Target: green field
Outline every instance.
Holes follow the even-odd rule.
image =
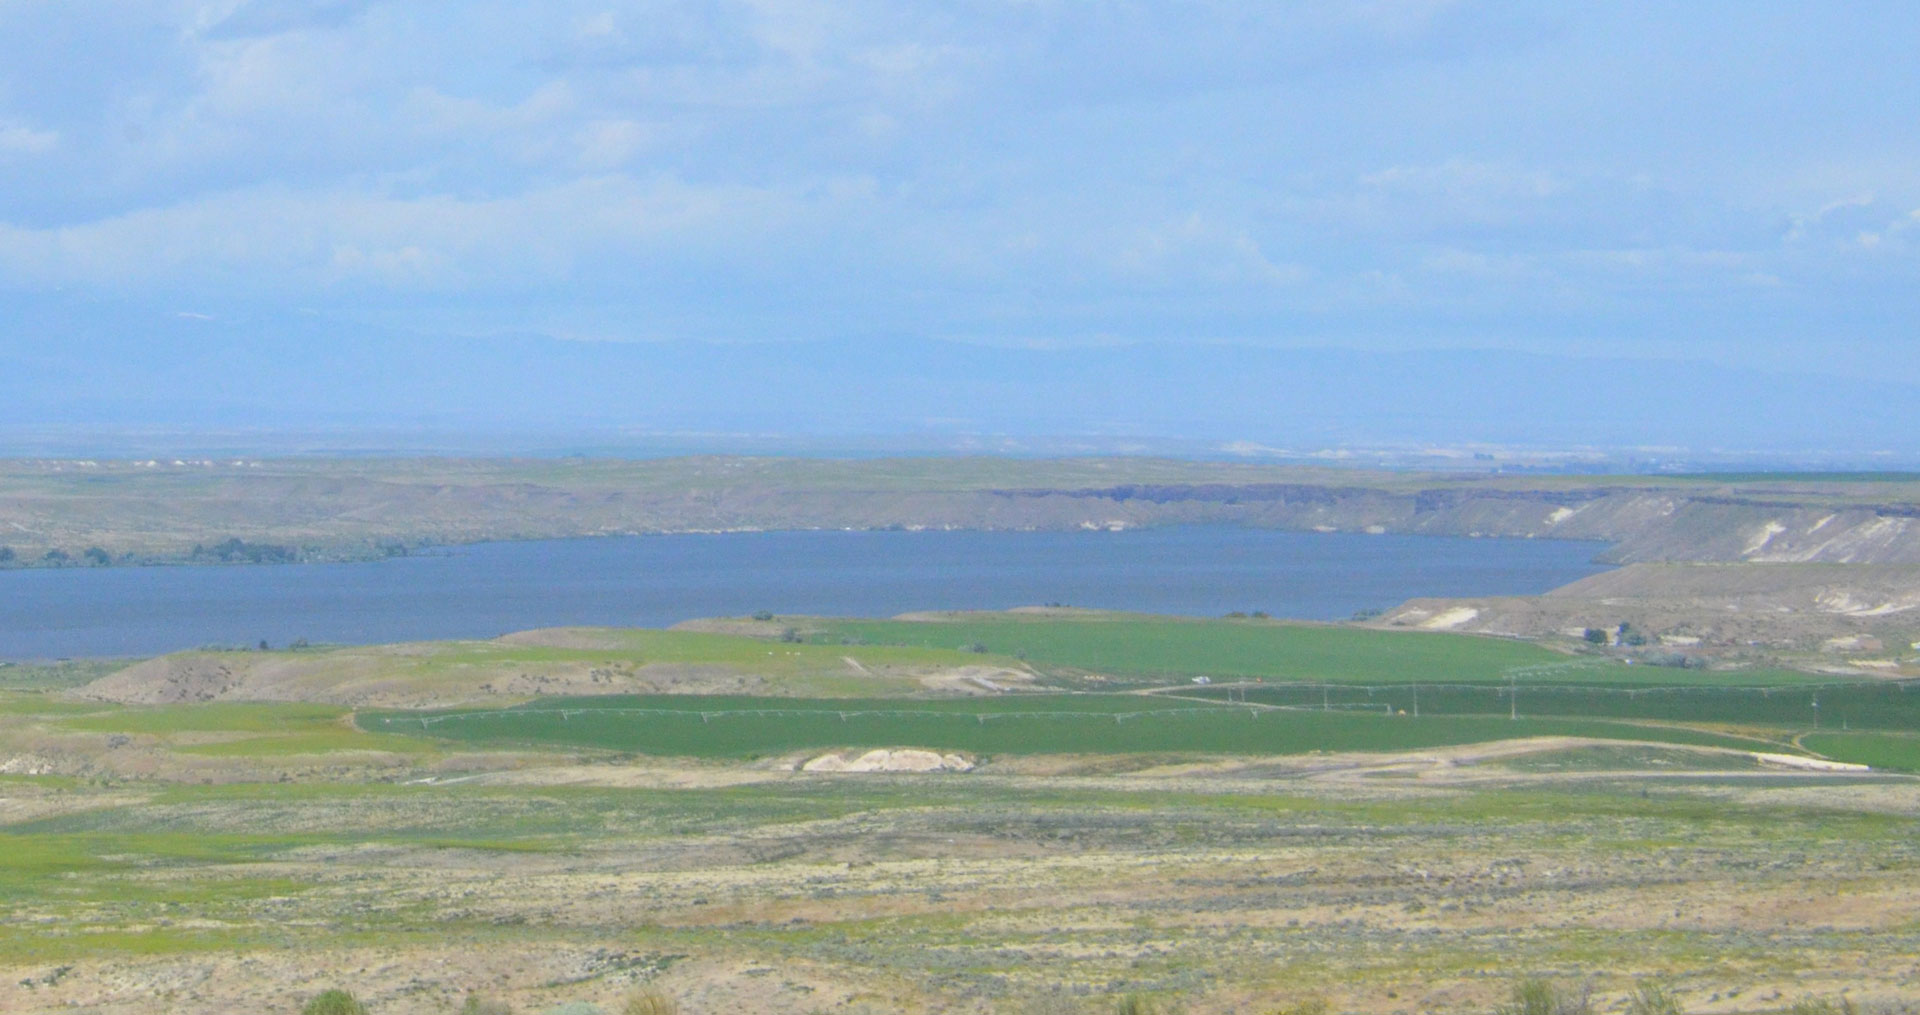
[[[231,757],[324,754],[345,751],[377,751],[416,755],[433,747],[415,738],[366,733],[352,725],[350,709],[337,705],[290,703],[230,702],[150,706],[132,706],[103,703],[49,701],[41,695],[17,694],[0,695],[0,714],[37,720],[53,733],[94,733],[153,736],[180,754]]]
[[[1148,696],[1084,694],[909,701],[896,699],[805,699],[666,695],[558,699],[505,709],[420,712],[365,712],[356,720],[364,731],[423,735],[476,744],[590,747],[645,754],[725,758],[755,757],[796,750],[841,747],[912,747],[991,754],[1202,752],[1260,754],[1411,749],[1534,736],[1575,736],[1756,749],[1780,748],[1762,739],[1701,730],[1574,718],[1531,718],[1515,721],[1500,716],[1406,716],[1338,711],[1266,710]]]
[[[931,621],[818,620],[819,640],[849,639],[875,644],[951,650],[968,647],[1042,667],[1059,667],[1094,673],[1147,678],[1207,676],[1211,678],[1375,684],[1410,683],[1503,683],[1517,670],[1528,683],[1689,684],[1783,684],[1819,679],[1789,671],[1688,671],[1659,667],[1629,667],[1603,660],[1575,657],[1520,641],[1451,633],[1400,631],[1264,620],[1226,620],[1101,613],[1074,615],[983,613]]]
[[[1216,678],[1252,678],[1310,681],[1394,682],[1412,680],[1495,681],[1506,669],[1566,662],[1568,657],[1519,642],[1445,634],[1394,632],[1277,622],[1208,620],[1111,614],[1072,617],[981,614],[940,621],[834,620],[821,623],[829,638],[851,638],[875,644],[951,649],[973,646],[992,654],[1023,659],[1032,664],[1127,676],[1207,675]]]
[[[1920,735],[1909,734],[1826,732],[1806,735],[1799,740],[1806,747],[1834,760],[1867,765],[1877,769],[1913,772],[1920,772]]]
[[[128,664],[128,660],[96,659],[81,659],[52,662],[0,662],[0,691],[54,691],[80,686],[117,670]]]
[[[582,637],[593,642],[592,647],[543,645],[506,641],[439,642],[410,647],[407,655],[388,655],[390,669],[408,678],[429,677],[467,669],[553,663],[627,662],[636,664],[671,663],[730,666],[778,675],[846,670],[845,657],[852,656],[873,667],[954,665],[977,661],[952,646],[914,646],[904,643],[855,646],[777,642],[769,638],[687,631],[632,628],[582,628]],[[338,649],[339,654],[364,654],[365,648]]]
[[[1591,684],[1520,683],[1515,687],[1450,684],[1358,687],[1335,684],[1310,686],[1269,684],[1255,687],[1203,687],[1184,692],[1185,696],[1291,707],[1320,707],[1364,711],[1416,711],[1421,715],[1472,715],[1493,713],[1735,725],[1814,730],[1823,728],[1920,731],[1920,686],[1884,681],[1822,685],[1744,686],[1709,684],[1697,686],[1647,686],[1628,683],[1602,683],[1597,678],[1621,675],[1623,668],[1583,671]]]

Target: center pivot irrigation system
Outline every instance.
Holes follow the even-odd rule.
[[[549,704],[425,713],[386,713],[367,717],[380,729],[432,731],[437,725],[591,719],[698,719],[703,725],[726,719],[950,720],[981,725],[1017,720],[1126,722],[1213,717],[1239,712],[1256,719],[1264,712],[1340,712],[1410,717],[1476,717],[1596,719],[1740,725],[1779,729],[1920,731],[1920,694],[1911,693],[1916,681],[1868,681],[1764,685],[1607,682],[1602,669],[1589,661],[1513,667],[1491,681],[1375,684],[1270,681],[1168,686],[1145,694],[1053,692],[917,702],[807,700],[790,704],[779,700],[680,696],[575,699]],[[1593,671],[1595,682],[1569,682],[1569,675]]]

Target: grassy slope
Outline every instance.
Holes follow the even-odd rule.
[[[0,691],[35,691],[60,690],[80,686],[116,671],[127,665],[125,660],[83,659],[52,662],[18,663],[0,663]]]
[[[767,679],[783,693],[820,696],[914,693],[921,687],[908,673],[980,664],[980,657],[952,649],[888,646],[796,645],[733,635],[637,629],[586,629],[554,635],[558,640],[579,639],[571,644],[541,644],[522,641],[456,641],[275,651],[191,652],[143,664],[140,669],[104,681],[94,690],[116,700],[140,700],[135,691],[157,679],[173,664],[238,675],[246,680],[244,696],[274,700],[360,701],[357,695],[406,693],[457,701],[474,697],[483,686],[506,687],[518,677],[574,677],[596,669],[627,674],[650,665],[699,667]]]
[[[501,642],[467,642],[294,653],[310,675],[348,674],[358,682],[452,689],[549,667],[685,663],[765,675],[791,697],[673,696],[537,699],[529,706],[548,711],[438,723],[430,733],[463,740],[585,745],[632,751],[735,757],[827,746],[923,746],[986,752],[1210,751],[1273,753],[1312,750],[1422,747],[1539,734],[1647,737],[1685,743],[1733,743],[1715,732],[1647,730],[1610,719],[1790,731],[1813,727],[1812,695],[1824,696],[1824,717],[1882,729],[1920,729],[1920,702],[1894,685],[1806,689],[1715,686],[1772,684],[1811,679],[1799,674],[1710,673],[1573,660],[1527,644],[1479,637],[1266,622],[1095,615],[976,614],[949,621],[819,621],[818,644],[792,644],[739,635],[647,630],[586,630],[555,635],[589,641],[592,648]],[[59,705],[35,695],[20,702],[43,701],[37,717],[55,731],[159,735],[177,751],[224,756],[267,756],[355,750],[431,751],[411,722],[384,723],[402,713],[367,713],[356,730],[341,706],[231,703],[149,707]],[[1016,651],[1042,673],[1110,673],[1136,680],[1184,683],[1193,675],[1260,678],[1267,686],[1239,691],[1188,686],[1181,698],[1098,695],[931,699],[911,678],[852,674],[847,657],[872,670],[1019,664]],[[1108,721],[1112,713],[1202,708],[1231,692],[1261,703],[1316,710],[1251,717],[1235,708],[1209,718],[1185,713],[1138,723]],[[562,718],[551,709],[595,709],[604,706],[719,712],[747,709],[812,710],[820,716],[669,718],[604,712]],[[1087,718],[967,720],[953,717],[1037,711],[1071,711]],[[1507,721],[1506,676],[1522,682],[1521,724]],[[903,709],[916,716],[839,718],[837,712]],[[285,658],[282,654],[234,653],[235,664]],[[1378,714],[1414,711],[1414,684],[1420,685],[1419,718]],[[845,637],[905,644],[840,644]],[[961,651],[975,641],[996,652]]]
[[[457,937],[486,947],[504,933],[520,943],[568,933],[566,924],[534,919],[506,927],[450,917],[441,906],[419,907],[411,894],[378,890],[396,852],[426,864],[440,850],[458,867],[473,866],[461,853],[560,852],[584,859],[611,849],[713,836],[785,837],[858,812],[867,823],[919,820],[946,835],[977,833],[984,815],[1009,832],[1098,820],[1089,831],[1137,819],[1110,848],[1131,849],[1155,835],[1205,840],[1311,830],[1302,841],[1344,850],[1357,841],[1387,844],[1449,834],[1471,823],[1474,838],[1497,836],[1503,849],[1567,843],[1570,830],[1602,837],[1613,849],[1658,850],[1675,841],[1725,850],[1815,852],[1825,843],[1846,853],[1907,842],[1913,822],[1868,815],[1782,811],[1701,800],[1592,792],[1477,791],[1418,799],[1340,801],[1275,794],[1023,788],[966,780],[899,783],[872,781],[689,790],[361,785],[179,786],[59,817],[0,825],[0,961],[55,963],[86,956],[186,954],[248,946],[315,948],[372,938],[384,948]],[[912,962],[921,938],[899,936],[902,960]],[[751,921],[723,933],[767,933],[775,927]],[[819,861],[810,855],[800,861],[813,876]]]
[[[365,732],[353,726],[349,709],[330,705],[273,703],[218,703],[154,706],[133,706],[60,700],[40,693],[0,692],[1,755],[12,741],[23,747],[39,733],[57,737],[78,734],[117,734],[147,738],[156,745],[183,753],[213,756],[262,757],[354,751],[378,751],[417,755],[435,752],[436,746],[420,739]]]
[[[659,664],[722,667],[789,682],[794,693],[824,696],[914,692],[919,686],[909,679],[855,675],[846,660],[852,659],[871,671],[977,665],[981,660],[955,648],[868,645],[860,646],[789,644],[733,635],[642,629],[594,629],[594,648],[521,644],[497,641],[432,643],[380,660],[380,672],[401,680],[453,686],[476,683],[487,677],[546,667],[609,665],[640,666]],[[377,649],[339,649],[340,654],[360,656],[381,652]]]

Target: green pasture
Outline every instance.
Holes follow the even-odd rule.
[[[1216,680],[1256,679],[1318,683],[1503,682],[1517,670],[1527,682],[1684,684],[1761,682],[1782,683],[1810,679],[1805,675],[1772,670],[1764,674],[1710,673],[1583,659],[1515,640],[1439,632],[1400,631],[1262,620],[1198,619],[1110,613],[1075,615],[955,614],[952,619],[917,621],[887,620],[821,620],[816,625],[827,640],[849,638],[875,644],[952,650],[970,646],[996,656],[1011,656],[1037,666],[1142,678],[1207,676]]]
[[[750,672],[780,674],[828,671],[846,672],[849,657],[873,667],[957,665],[978,660],[955,646],[800,644],[729,634],[634,628],[592,628],[580,633],[596,642],[595,648],[557,647],[502,641],[439,642],[407,647],[407,653],[380,648],[339,650],[339,655],[378,656],[400,675],[431,677],[469,669],[560,663],[614,663],[638,665],[665,663],[727,666]]]
[[[157,736],[180,753],[238,757],[313,754],[360,750],[418,753],[432,749],[417,739],[370,734],[353,726],[348,708],[319,704],[231,702],[149,706],[87,705],[48,702],[49,710],[43,717],[50,729],[57,731]]]
[[[1108,614],[1074,617],[980,614],[933,621],[835,620],[821,623],[828,637],[849,637],[876,644],[952,649],[975,646],[995,655],[1019,657],[1033,664],[1107,674],[1145,677],[1204,675],[1217,678],[1255,678],[1313,681],[1495,680],[1508,668],[1566,662],[1568,657],[1523,643],[1448,634],[1397,632],[1266,621],[1211,620]]]
[[[1920,772],[1920,734],[1833,732],[1819,732],[1800,737],[1800,741],[1807,749],[1815,751],[1833,760],[1868,765],[1874,768],[1899,771]]]
[[[455,641],[266,652],[233,651],[193,653],[208,662],[240,671],[274,667],[289,696],[309,688],[407,686],[421,691],[463,694],[485,683],[510,680],[521,674],[534,676],[594,669],[622,672],[652,665],[711,667],[713,671],[776,679],[799,694],[823,696],[916,692],[921,686],[906,672],[978,664],[979,656],[952,649],[878,645],[801,644],[750,636],[669,630],[594,628],[564,634],[592,647],[540,645],[505,640]]]
[[[49,662],[0,662],[0,691],[56,691],[80,686],[128,665],[131,660],[101,659],[80,659]]]
[[[805,700],[772,698],[659,695],[547,700],[507,709],[424,712],[366,712],[357,717],[360,727],[371,732],[418,735],[480,745],[591,747],[646,754],[706,757],[751,757],[805,749],[906,746],[987,754],[1110,753],[1177,753],[1294,754],[1310,752],[1414,749],[1531,736],[1575,736],[1759,749],[1782,749],[1767,740],[1703,730],[1575,718],[1529,718],[1516,721],[1497,716],[1409,716],[1349,711],[1271,710],[1138,695],[1048,695],[919,701],[892,699]]]
[[[1592,684],[1517,683],[1512,686],[1435,685],[1313,686],[1275,684],[1247,687],[1201,687],[1182,692],[1183,697],[1295,707],[1323,707],[1342,710],[1418,712],[1422,716],[1504,713],[1532,717],[1572,717],[1769,727],[1794,730],[1853,729],[1920,731],[1920,685],[1883,681],[1843,684],[1766,686],[1701,685],[1693,686],[1646,686],[1627,683],[1603,684],[1597,678],[1618,675],[1626,668],[1584,671]]]

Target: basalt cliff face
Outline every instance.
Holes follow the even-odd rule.
[[[215,562],[350,559],[434,544],[638,533],[772,529],[887,529],[1072,530],[1211,523],[1303,530],[1572,539],[1605,542],[1598,556],[1611,562],[1920,563],[1920,477],[1538,477],[1402,473],[1134,459],[1017,460],[985,459],[858,461],[705,458],[646,461],[338,460],[249,463],[16,463],[0,466],[0,541],[19,564],[188,560]]]
[[[994,491],[976,514],[1054,526],[1072,523],[1112,527],[1190,522],[1226,522],[1289,529],[1596,540],[1613,544],[1600,558],[1619,563],[1653,561],[1841,563],[1920,563],[1920,506],[1907,503],[1824,505],[1820,502],[1689,494],[1673,490],[1604,487],[1573,491],[1423,489],[1408,492],[1352,486],[1270,484],[1146,486],[1066,491],[1036,490]]]

